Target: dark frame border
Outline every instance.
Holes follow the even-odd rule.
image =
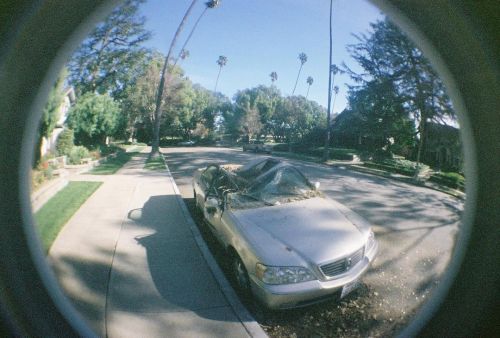
[[[464,230],[459,238],[456,251],[446,275],[432,300],[425,304],[417,317],[402,334],[408,336],[419,334],[423,336],[477,336],[495,332],[499,297],[500,274],[499,225],[500,158],[498,151],[500,144],[500,73],[499,69],[500,13],[494,0],[477,1],[429,0],[373,0],[381,8],[415,40],[433,62],[446,84],[459,115],[463,140],[465,145],[467,202],[463,220]],[[36,127],[44,101],[60,67],[94,25],[120,1],[116,0],[72,0],[30,1],[0,0],[0,11],[0,253],[0,311],[2,322],[0,329],[1,336],[89,336],[93,335],[66,300],[57,286],[53,274],[46,265],[32,226],[33,220],[29,198],[29,176]]]

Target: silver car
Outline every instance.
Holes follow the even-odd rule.
[[[196,172],[193,180],[194,196],[197,206],[201,211],[211,230],[230,255],[232,276],[241,292],[254,295],[261,303],[272,309],[284,309],[304,306],[337,296],[343,297],[356,288],[361,276],[365,273],[377,254],[378,244],[367,221],[340,203],[325,197],[318,191],[319,183],[312,184],[295,166],[269,158],[257,160],[243,167],[232,165],[221,166],[214,164]]]

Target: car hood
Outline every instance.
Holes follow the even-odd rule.
[[[259,208],[239,210],[234,210],[233,214],[251,239],[261,251],[268,251],[259,253],[266,257],[274,257],[278,259],[283,253],[283,246],[289,251],[294,252],[309,263],[317,265],[340,258],[353,252],[362,247],[366,241],[366,235],[341,212],[337,203],[321,197],[308,199],[275,206],[270,206]]]

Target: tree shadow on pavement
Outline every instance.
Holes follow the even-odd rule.
[[[131,300],[129,296],[123,293],[118,296],[122,308],[128,308],[130,301],[143,304],[139,308],[151,308],[151,304],[156,304],[152,311],[173,311],[177,312],[188,311],[194,312],[200,317],[218,321],[238,321],[236,317],[224,316],[214,309],[225,307],[228,305],[219,287],[197,245],[190,229],[178,205],[179,201],[175,195],[151,196],[143,207],[129,212],[129,219],[133,221],[129,227],[136,243],[145,249],[146,267],[135,266],[140,274],[147,274],[150,279],[143,284],[134,286],[143,290],[139,292],[144,298],[140,300]],[[119,287],[119,291],[127,291]]]

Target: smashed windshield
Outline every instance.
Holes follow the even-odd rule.
[[[313,197],[318,196],[319,192],[315,190],[308,180],[296,169],[290,166],[282,166],[259,177],[245,190],[232,198],[233,201],[232,206],[236,208],[246,208],[259,207],[267,205],[277,205],[290,202]]]
[[[235,173],[239,176],[247,179],[254,178],[266,172],[274,167],[281,162],[279,160],[271,158],[267,158],[265,159],[257,159],[252,161],[236,170]]]

